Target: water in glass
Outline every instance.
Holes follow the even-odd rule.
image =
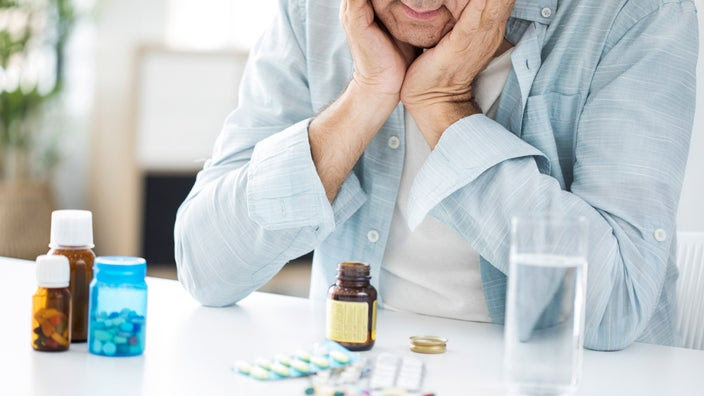
[[[585,293],[586,285],[586,259],[582,256],[571,256],[552,254],[511,254],[510,263],[505,333],[505,375],[511,394],[540,395],[567,395],[576,391],[581,376]]]

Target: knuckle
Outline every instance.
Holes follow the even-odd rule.
[[[454,28],[451,32],[451,40],[463,42],[468,41],[468,38],[475,36],[478,29],[474,25],[470,25],[462,24],[464,25],[459,25]]]
[[[496,7],[492,7],[494,8],[488,9],[485,11],[486,15],[486,19],[490,20],[488,21],[496,22],[501,20],[503,16],[504,12],[502,8]]]

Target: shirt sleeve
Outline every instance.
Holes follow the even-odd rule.
[[[312,250],[330,233],[360,207],[366,198],[356,177],[352,174],[345,180],[332,206],[328,201],[312,160],[308,138],[308,124],[313,113],[307,76],[305,55],[306,37],[303,5],[298,1],[280,0],[279,13],[272,28],[261,38],[251,53],[241,83],[238,108],[229,115],[215,144],[212,158],[199,174],[192,190],[178,211],[174,230],[176,263],[180,282],[200,302],[207,305],[220,306],[235,303],[269,280],[288,261]]]
[[[696,10],[691,2],[669,2],[628,25],[605,51],[594,75],[590,91],[576,127],[574,179],[565,191],[551,172],[547,157],[495,122],[482,115],[469,116],[447,129],[417,176],[409,198],[409,226],[413,229],[428,213],[454,228],[489,262],[503,273],[507,273],[510,241],[510,218],[518,214],[542,212],[586,217],[590,222],[585,337],[585,347],[609,350],[624,348],[639,337],[655,310],[662,291],[675,233],[675,219],[688,151],[695,104],[695,75],[698,44]]]

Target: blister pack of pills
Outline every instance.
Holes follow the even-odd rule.
[[[375,358],[373,370],[369,382],[369,388],[374,390],[387,389],[396,389],[411,392],[415,392],[421,389],[424,373],[424,363],[418,359],[411,357],[401,357],[387,353],[382,353]]]
[[[423,380],[425,373],[424,363],[419,359],[409,356],[401,356],[388,353],[382,353],[368,359],[362,357],[355,363],[340,369],[321,372],[311,378],[311,386],[306,390],[306,394],[328,396],[334,395],[355,396],[427,396],[433,393],[422,393]]]
[[[359,357],[336,342],[327,340],[316,344],[309,350],[300,350],[293,353],[275,355],[273,358],[257,358],[254,362],[242,361],[237,361],[233,369],[236,373],[263,381],[293,378],[314,374],[325,370],[344,367],[357,361]]]

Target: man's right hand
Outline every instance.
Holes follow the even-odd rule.
[[[328,199],[332,203],[344,181],[368,145],[400,101],[400,92],[408,66],[416,54],[414,48],[407,44],[398,43],[376,22],[373,8],[369,0],[343,0],[340,9],[340,18],[347,37],[354,64],[354,71],[352,81],[335,101],[311,121],[308,128],[311,153],[312,158]]]
[[[406,71],[416,54],[416,49],[407,44],[398,42],[376,22],[374,8],[369,0],[343,0],[340,9],[340,20],[345,31],[354,63],[354,72],[351,84],[356,84],[361,91],[372,95],[387,98],[392,101],[394,106],[398,103],[400,90],[403,83]]]

